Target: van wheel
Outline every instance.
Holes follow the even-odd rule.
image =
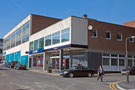
[[[74,74],[73,76],[73,73],[70,73],[69,76],[71,78],[73,78]]]

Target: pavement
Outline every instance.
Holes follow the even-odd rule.
[[[57,71],[52,71],[52,73],[48,73],[48,71],[46,70],[39,70],[29,69],[29,71],[34,72],[40,73],[43,74],[54,75],[59,76],[59,72]]]
[[[126,75],[125,77],[125,81],[123,80],[124,81],[119,81],[115,83],[115,87],[120,90],[135,90],[135,75],[133,75],[128,78],[130,79],[129,82],[128,84],[126,80]],[[48,71],[46,70],[42,71],[44,70],[28,70],[30,71],[44,74],[53,75],[59,76],[59,73],[54,71],[52,73],[48,73]],[[110,76],[114,74],[109,75],[111,74],[107,74],[106,76]]]
[[[133,75],[129,77],[129,84],[126,80],[126,75],[125,77],[125,81],[118,81],[118,84],[117,82],[116,87],[120,90],[135,90],[135,75]]]

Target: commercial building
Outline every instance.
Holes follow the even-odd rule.
[[[126,63],[125,52],[125,40],[126,38],[131,36],[135,36],[135,28],[119,25],[104,22],[92,19],[87,18],[87,15],[83,15],[83,18],[79,17],[71,16],[62,20],[59,19],[49,18],[50,23],[44,19],[39,20],[39,18],[34,19],[32,15],[30,15],[26,18],[8,33],[4,36],[4,49],[6,61],[13,61],[15,60],[20,62],[26,64],[27,68],[31,68],[48,69],[46,68],[51,67],[55,70],[68,69],[72,67],[77,65],[77,61],[78,63],[80,60],[82,65],[90,68],[91,69],[97,69],[98,65],[102,65],[105,71],[119,71],[124,68],[125,68]],[[128,65],[131,66],[135,65],[135,47],[134,38],[130,38],[128,42]],[[34,30],[35,26],[39,30]],[[39,23],[44,21],[46,22],[44,23]],[[37,16],[35,17],[39,17],[41,16]],[[35,24],[32,23],[35,22]],[[48,21],[48,16],[47,19]],[[48,24],[50,25],[45,25]]]
[[[2,57],[3,45],[3,39],[0,39],[0,62],[2,62]]]

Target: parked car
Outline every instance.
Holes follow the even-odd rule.
[[[127,74],[128,71],[130,75],[135,75],[135,66],[129,69],[122,69],[121,73],[123,74],[121,75]]]
[[[93,70],[89,70],[87,67],[83,66],[82,66],[81,70],[80,67],[78,70],[77,66],[75,66],[73,67],[69,70],[64,70],[60,72],[60,75],[64,77],[70,77],[71,78],[79,76],[79,77],[82,76],[88,76],[89,77],[95,75],[93,74],[97,72]]]

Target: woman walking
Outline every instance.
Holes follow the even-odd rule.
[[[100,78],[102,83],[103,79],[104,72],[103,68],[100,66],[99,65],[98,71],[98,75],[97,82]]]

